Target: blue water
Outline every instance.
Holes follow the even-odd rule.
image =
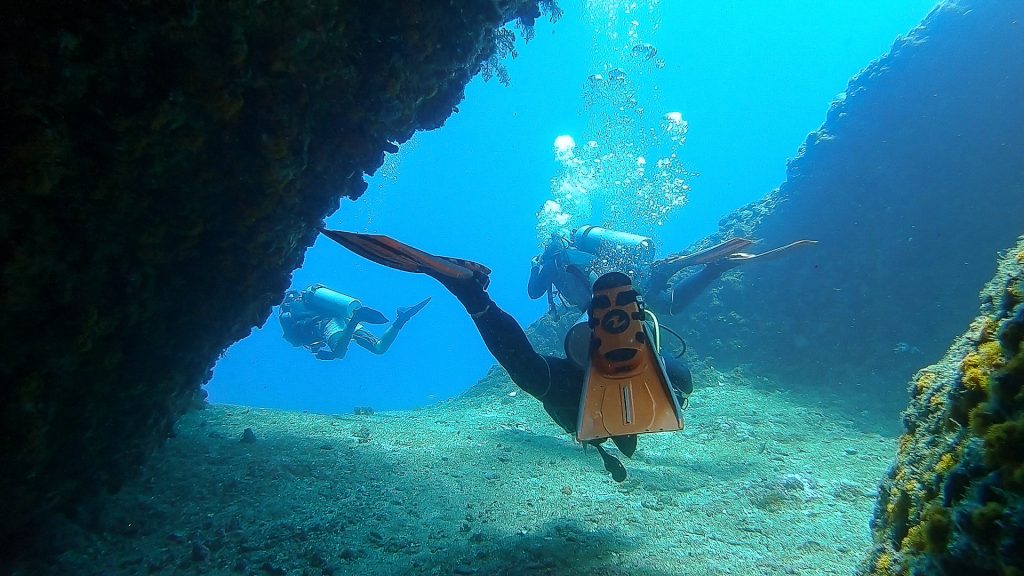
[[[830,102],[845,89],[848,80],[871,61],[886,53],[896,37],[911,30],[935,4],[930,0],[756,1],[671,1],[650,12],[646,8],[622,17],[625,29],[633,19],[640,38],[656,47],[664,68],[653,67],[653,61],[630,62],[629,78],[645,122],[655,127],[664,113],[678,111],[689,125],[678,159],[690,174],[687,204],[665,217],[663,226],[642,231],[653,235],[663,256],[713,232],[720,217],[765,195],[784,181],[786,160],[794,156],[807,134],[820,126]],[[510,87],[476,78],[466,89],[466,99],[442,129],[418,134],[372,178],[366,194],[356,202],[347,201],[327,220],[328,228],[387,234],[430,252],[476,260],[492,267],[491,297],[525,326],[545,313],[545,300],[529,301],[525,291],[531,257],[539,252],[537,212],[552,197],[551,180],[563,172],[552,151],[556,136],[571,134],[579,146],[592,138],[596,110],[583,107],[588,77],[616,65],[606,22],[591,22],[580,2],[563,0],[564,17],[555,24],[539,20],[534,40],[518,44],[519,58],[504,61],[513,80]],[[304,265],[292,275],[295,290],[317,282],[356,297],[393,319],[395,309],[431,296],[434,301],[406,326],[387,355],[376,356],[353,344],[344,360],[324,362],[282,340],[276,309],[265,325],[229,349],[216,366],[208,390],[213,402],[343,414],[360,405],[382,410],[413,408],[458,395],[478,380],[493,362],[469,318],[455,299],[430,278],[391,270],[361,259],[323,237],[307,253]]]

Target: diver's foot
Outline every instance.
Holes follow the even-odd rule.
[[[447,290],[461,300],[465,296],[469,296],[484,292],[489,282],[489,277],[479,271],[474,271],[467,277],[455,277],[431,270],[424,273],[433,278],[443,285]]]
[[[430,302],[431,298],[429,297],[410,307],[399,307],[396,314],[396,323],[404,324],[416,314],[420,311]]]
[[[449,276],[426,272],[440,283],[461,302],[468,312],[475,317],[487,311],[492,303],[486,289],[489,282],[489,276],[478,270],[474,270],[468,278],[454,278]]]
[[[385,324],[389,321],[380,311],[364,306],[362,306],[355,311],[352,316],[352,320],[358,322],[368,324]]]

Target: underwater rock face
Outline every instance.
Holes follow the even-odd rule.
[[[734,212],[720,223],[720,233],[694,248],[702,248],[734,235],[762,239],[754,253],[806,237],[820,242],[775,262],[744,264],[671,324],[684,332],[694,354],[713,357],[717,368],[749,363],[758,371],[796,385],[833,388],[841,395],[855,392],[902,404],[901,384],[921,366],[941,356],[950,339],[970,320],[977,291],[993,273],[991,255],[1011,243],[1024,229],[1024,131],[1024,77],[1017,71],[1024,58],[1024,2],[959,1],[941,4],[910,34],[899,39],[888,53],[851,80],[844,96],[831,104],[824,125],[808,137],[797,158],[789,162],[786,182],[763,200]]]
[[[1024,365],[1024,235],[1015,246],[1001,255],[996,276],[981,291],[981,312],[963,335],[956,339],[941,362],[920,370],[910,383],[911,402],[904,414],[905,433],[900,437],[898,458],[882,484],[872,524],[875,546],[862,568],[861,574],[883,575],[912,574],[1020,574],[1024,567]]]
[[[5,498],[0,534],[4,539],[54,509],[69,509],[101,487],[115,488],[171,430],[176,417],[191,403],[220,352],[266,320],[315,237],[322,218],[338,207],[340,197],[358,198],[366,186],[362,178],[417,130],[440,127],[462,98],[465,85],[494,51],[497,27],[517,16],[528,25],[539,15],[536,0],[452,0],[436,3],[389,0],[378,2],[120,2],[97,9],[87,3],[35,2],[8,9],[0,21],[3,108],[0,112],[0,236],[3,244],[2,395],[0,486]]]

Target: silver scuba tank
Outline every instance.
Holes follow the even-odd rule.
[[[651,238],[631,233],[611,230],[591,225],[587,225],[574,230],[571,237],[573,243],[578,249],[593,254],[597,254],[622,251],[629,253],[640,261],[653,261],[655,250],[654,242]]]
[[[321,313],[345,319],[350,318],[353,313],[362,306],[361,302],[357,299],[333,290],[318,284],[306,289],[303,294],[303,301],[312,308]]]

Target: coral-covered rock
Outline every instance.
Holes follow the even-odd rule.
[[[920,371],[909,386],[913,399],[904,414],[905,434],[900,438],[897,460],[882,485],[872,524],[876,544],[861,573],[888,576],[898,574],[1014,574],[1024,572],[1024,451],[1024,302],[1018,290],[1024,280],[1024,236],[1017,244],[1000,258],[997,275],[983,288],[981,312],[963,336],[957,338],[941,361]]]

